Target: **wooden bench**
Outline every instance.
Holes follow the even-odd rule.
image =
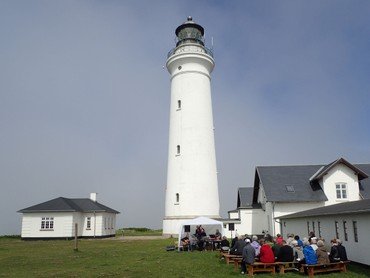
[[[324,265],[322,264],[318,264],[312,265],[302,264],[302,267],[307,269],[307,270],[309,277],[314,277],[314,274],[319,273],[324,273],[337,271],[342,272],[347,272],[347,263],[348,265],[349,261],[339,261],[341,262],[337,262]]]
[[[285,274],[286,271],[298,271],[297,266],[296,268],[296,263],[294,262],[277,262],[275,263],[279,268],[279,273],[281,274]]]
[[[238,255],[234,255],[227,253],[220,253],[221,258],[224,258],[226,263],[226,264],[230,264],[230,262],[233,262],[235,258],[242,258],[242,257]]]
[[[270,273],[274,275],[276,273],[275,269],[276,263],[267,263],[255,262],[255,263],[251,265],[247,265],[248,275],[252,277],[253,277],[254,273],[261,272],[266,272]]]

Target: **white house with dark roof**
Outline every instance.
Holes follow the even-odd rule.
[[[317,237],[326,239],[328,244],[330,239],[337,238],[341,240],[346,249],[349,260],[360,263],[370,265],[369,249],[370,241],[368,234],[370,230],[370,199],[341,203],[304,211],[280,217],[282,224],[282,234],[292,233],[300,235],[306,235],[309,231],[313,231]]]
[[[107,237],[115,236],[116,216],[119,212],[104,205],[98,202],[96,198],[97,193],[91,193],[90,198],[75,198],[73,199],[61,197],[23,209],[17,212],[22,213],[22,225],[21,238],[26,239],[73,238],[75,235],[75,225],[77,222],[77,233],[78,237],[86,237],[90,238]]]
[[[238,195],[237,208],[229,212],[229,218],[224,224],[234,223],[235,229],[239,234],[255,234],[268,233],[274,235],[282,231],[280,217],[286,215],[302,211],[335,204],[370,198],[370,180],[367,173],[370,173],[370,164],[352,164],[341,158],[327,165],[283,166],[260,166],[256,167],[254,182],[254,187],[239,188]]]

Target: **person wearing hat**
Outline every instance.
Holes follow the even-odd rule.
[[[251,246],[251,242],[250,238],[246,238],[245,241],[246,244],[243,249],[242,255],[241,270],[241,274],[245,274],[246,272],[246,266],[247,264],[250,265],[254,263],[255,259],[255,250],[253,246]]]

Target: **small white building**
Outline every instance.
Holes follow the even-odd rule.
[[[96,201],[97,193],[91,193],[90,198],[75,198],[73,199],[61,197],[23,209],[17,212],[23,213],[22,224],[21,239],[44,239],[73,238],[75,235],[75,225],[77,222],[77,233],[78,237],[96,238],[115,236],[116,216],[119,212],[104,205]]]
[[[370,230],[370,199],[364,199],[364,200],[335,204],[284,216],[279,218],[282,223],[282,234],[291,233],[301,235],[306,235],[309,231],[313,231],[318,238],[324,238],[328,244],[330,239],[337,238],[341,240],[346,249],[349,260],[368,265],[370,265],[369,249],[370,241],[368,234]]]
[[[286,215],[306,210],[347,202],[370,198],[370,179],[367,173],[370,173],[370,164],[352,164],[341,158],[327,165],[306,165],[284,166],[257,166],[254,179],[254,187],[239,188],[238,193],[237,209],[229,211],[229,219],[223,223],[227,226],[233,223],[236,231],[240,234],[260,234],[267,233],[274,235],[282,232],[280,217]]]

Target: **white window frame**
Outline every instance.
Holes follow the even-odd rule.
[[[43,217],[42,216],[41,221],[40,231],[53,231],[54,229],[54,217]]]
[[[336,199],[340,200],[344,200],[348,199],[348,195],[347,184],[345,183],[336,183]]]
[[[91,217],[87,217],[86,220],[86,230],[91,230]]]

